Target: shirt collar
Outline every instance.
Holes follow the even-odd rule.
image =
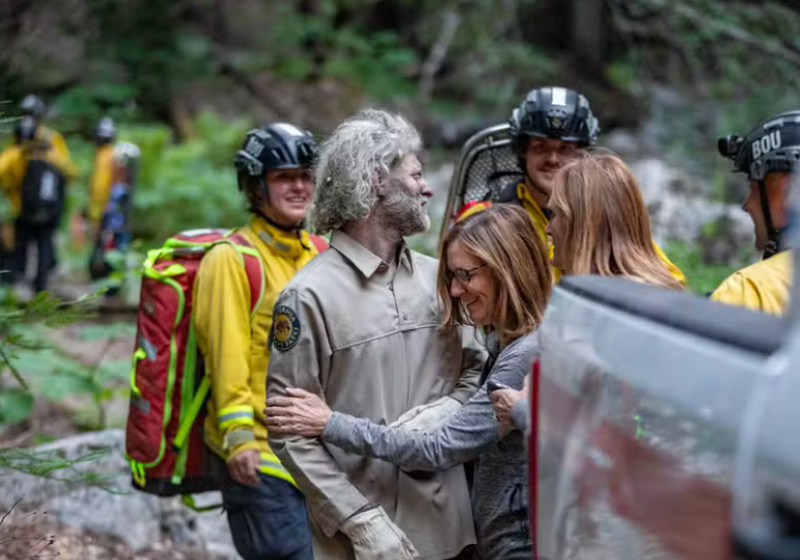
[[[390,266],[380,258],[347,234],[340,230],[335,230],[332,234],[330,243],[330,247],[336,250],[350,262],[365,278],[370,279],[377,271],[386,269]],[[399,266],[403,266],[407,268],[410,273],[414,274],[414,266],[411,251],[403,240],[399,261]]]
[[[519,183],[517,186],[517,197],[525,208],[530,207],[534,213],[538,215],[539,219],[545,223],[549,222],[550,213],[544,208],[543,208],[533,199],[524,183]]]
[[[254,215],[251,219],[250,226],[258,238],[262,242],[273,252],[287,258],[297,258],[310,248],[310,244],[307,236],[307,232],[303,231],[286,231],[278,228],[269,223],[260,216]]]

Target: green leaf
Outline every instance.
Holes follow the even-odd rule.
[[[34,400],[33,396],[30,392],[20,389],[4,389],[0,391],[0,421],[4,423],[10,423],[12,424],[21,422],[29,416],[32,410]]]

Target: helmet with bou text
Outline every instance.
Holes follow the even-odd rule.
[[[783,227],[779,227],[773,219],[767,186],[767,177],[773,173],[783,173],[790,174],[800,171],[800,109],[779,114],[761,123],[743,136],[728,135],[718,139],[718,150],[720,154],[733,161],[734,171],[746,174],[749,180],[758,185],[760,203],[767,232],[767,240],[764,252],[765,259],[782,250],[783,238]]]
[[[241,149],[237,152],[234,164],[238,173],[256,177],[263,176],[269,169],[310,169],[316,158],[318,150],[318,144],[310,132],[286,123],[275,123],[263,128],[255,129],[248,131]]]
[[[761,181],[772,172],[782,172],[791,173],[800,166],[800,110],[782,113],[763,122],[748,132],[745,136],[729,135],[718,139],[718,149],[721,155],[733,160],[734,171],[745,173],[750,180]]]
[[[522,152],[527,145],[527,140],[532,137],[557,139],[567,142],[574,142],[583,147],[595,145],[600,131],[598,121],[593,114],[587,98],[574,90],[561,87],[541,87],[530,91],[519,107],[513,110],[509,123],[511,136],[518,153]]]

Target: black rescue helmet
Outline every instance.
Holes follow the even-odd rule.
[[[235,165],[238,173],[255,177],[259,177],[271,169],[309,169],[315,161],[318,149],[318,145],[311,133],[287,123],[276,123],[263,128],[250,130],[247,134],[242,147],[236,154]]]
[[[766,186],[766,178],[769,174],[777,172],[791,173],[800,168],[800,111],[789,111],[778,115],[762,123],[753,129],[745,136],[729,135],[718,140],[718,149],[721,154],[734,161],[734,171],[747,173],[748,179],[758,184],[760,202],[767,233],[767,237],[763,257],[768,258],[782,250],[783,227],[777,227],[772,218]]]
[[[36,119],[27,114],[16,121],[14,127],[14,138],[17,143],[27,142],[32,140],[36,137],[37,124]]]
[[[749,179],[762,182],[769,173],[782,172],[790,173],[800,168],[800,109],[780,114],[760,124],[742,137],[735,135],[729,135],[718,139],[718,149],[721,155],[734,161],[734,171],[747,174]]]
[[[37,96],[33,94],[27,94],[20,103],[20,109],[25,116],[31,116],[37,119],[43,118],[46,108],[45,103]]]
[[[597,119],[593,115],[588,101],[585,96],[573,90],[560,87],[543,87],[530,91],[520,106],[513,111],[509,122],[511,135],[518,152],[524,151],[529,137],[552,138],[570,142],[575,142],[582,146],[589,146],[595,144],[600,130]]]
[[[114,121],[109,117],[103,117],[98,123],[95,129],[95,140],[97,144],[107,144],[113,141],[116,137],[117,131]]]

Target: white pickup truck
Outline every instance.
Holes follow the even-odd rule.
[[[800,560],[800,311],[794,309],[783,319],[720,304],[692,294],[672,292],[617,278],[565,277],[555,289],[541,328],[543,351],[532,375],[529,444],[531,504],[537,504],[531,516],[538,558],[552,560],[626,560],[661,559],[716,560],[739,558],[759,560]],[[481,131],[466,144],[453,178],[444,227],[445,231],[461,205],[471,200],[492,199],[507,183],[521,178],[508,142],[507,127],[502,125]]]

